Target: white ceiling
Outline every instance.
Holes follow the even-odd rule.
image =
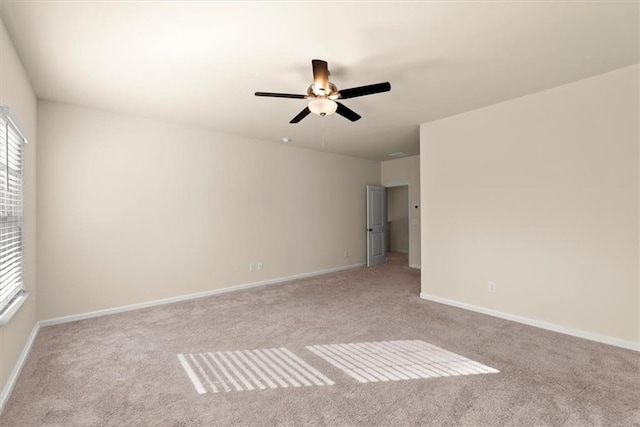
[[[295,145],[384,161],[393,152],[419,153],[419,124],[638,63],[639,59],[639,2],[464,1],[439,2],[212,2],[20,1],[2,0],[0,12],[39,98],[195,125],[279,143],[282,137],[290,137]],[[254,97],[255,90],[304,94],[312,80],[310,60],[316,58],[328,60],[332,81],[340,89],[387,81],[391,82],[391,92],[342,101],[364,117],[354,124],[337,115],[322,118],[313,114],[294,126],[287,122],[306,106],[303,100]]]

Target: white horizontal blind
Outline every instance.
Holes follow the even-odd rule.
[[[23,165],[24,153],[23,149],[25,141],[20,133],[10,121],[6,114],[1,114],[0,119],[0,314],[4,311],[14,299],[20,295],[23,289]]]

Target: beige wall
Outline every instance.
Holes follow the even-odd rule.
[[[408,253],[409,249],[408,192],[408,186],[399,186],[397,187],[391,187],[387,189],[388,211],[388,221],[390,225],[388,244],[388,249],[394,251]]]
[[[45,319],[155,300],[365,262],[365,184],[380,184],[380,163],[208,131],[48,102],[38,102],[38,124],[40,137],[38,221],[38,271],[42,284],[38,315]],[[249,272],[249,262],[265,264],[263,271]],[[349,250],[349,259],[342,255]]]
[[[36,295],[37,291],[36,278],[36,145],[36,99],[28,79],[1,20],[0,21],[0,105],[8,105],[19,122],[30,141],[25,148],[25,252],[24,274],[25,286],[30,292],[30,296],[6,326],[0,327],[0,390],[3,389],[26,343],[28,337],[36,323]]]
[[[422,207],[420,203],[420,155],[408,157],[381,162],[381,178],[383,186],[390,187],[407,184],[409,185],[409,195],[411,207],[409,212],[410,220],[410,264],[413,267],[420,268],[421,260],[421,252],[420,211]],[[418,208],[414,208],[417,204]]]
[[[421,125],[421,173],[423,209],[422,293],[633,343],[640,343],[638,255],[639,197],[638,168],[638,65],[430,123]],[[487,292],[488,281],[497,283],[497,293]]]

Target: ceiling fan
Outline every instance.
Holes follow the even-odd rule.
[[[377,93],[390,91],[391,87],[389,82],[380,83],[346,89],[339,91],[335,85],[329,81],[329,72],[327,62],[319,59],[313,59],[312,63],[314,82],[308,87],[306,95],[263,92],[256,92],[255,96],[283,98],[304,99],[309,100],[308,106],[292,119],[289,123],[298,123],[309,114],[313,113],[324,117],[335,112],[353,122],[358,120],[362,117],[341,103],[335,100],[353,98]]]

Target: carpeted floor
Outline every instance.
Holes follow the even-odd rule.
[[[16,387],[0,420],[1,426],[171,426],[268,425],[379,425],[490,426],[513,425],[621,426],[640,425],[640,354],[422,300],[418,270],[408,268],[406,257],[393,253],[387,265],[357,269],[180,303],[43,328],[39,334]],[[304,347],[331,344],[387,341],[420,340],[500,371],[489,374],[361,383]],[[176,355],[238,350],[270,349],[284,347],[336,383],[330,385],[198,394]]]

